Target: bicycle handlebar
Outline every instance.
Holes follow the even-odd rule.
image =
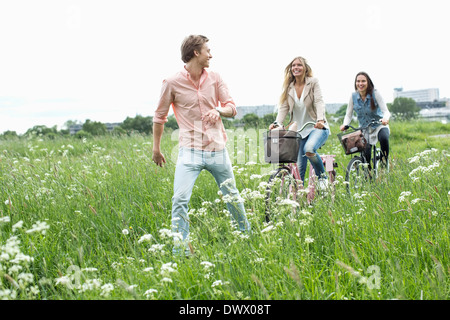
[[[309,121],[311,122],[306,122],[302,127],[301,129],[297,130],[297,132],[300,132],[302,131],[307,127],[305,126],[312,125],[314,126],[317,123],[313,122]],[[278,128],[279,124],[275,122],[274,123]],[[322,129],[321,127],[322,130],[326,130],[326,129],[325,125]]]
[[[367,128],[373,124],[377,124],[382,121],[381,120],[377,121],[378,120],[372,120],[367,126],[363,127],[356,128],[350,125],[346,125],[344,128],[344,130],[346,130],[350,128],[356,131],[357,130],[361,130],[359,129],[363,130]]]
[[[297,132],[301,132],[302,131],[309,125],[314,125],[317,123],[313,122],[309,121],[311,122],[306,122],[302,127],[301,129],[297,130]],[[326,127],[324,127],[320,129],[325,130],[326,130]]]

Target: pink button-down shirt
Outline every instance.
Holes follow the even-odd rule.
[[[171,104],[179,127],[179,146],[209,151],[219,151],[225,148],[227,137],[222,121],[218,121],[213,125],[202,121],[202,116],[212,109],[218,106],[220,101],[222,107],[230,106],[233,110],[233,116],[237,114],[235,104],[229,94],[228,88],[218,73],[212,71],[208,72],[204,70],[200,79],[198,88],[191,79],[188,70],[184,69],[163,82],[160,99],[159,103],[154,115],[153,122],[163,124],[167,122],[167,117]]]

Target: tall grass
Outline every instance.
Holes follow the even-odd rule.
[[[253,233],[249,235],[236,231],[212,176],[204,170],[198,179],[190,202],[191,240],[196,255],[189,259],[173,257],[171,253],[171,202],[175,160],[171,155],[177,148],[170,134],[164,136],[162,147],[169,163],[163,168],[158,168],[151,162],[152,138],[137,135],[129,137],[106,137],[83,140],[66,139],[46,140],[38,137],[24,141],[0,142],[0,298],[21,299],[447,299],[449,295],[449,209],[450,205],[449,156],[450,138],[431,137],[449,132],[449,125],[413,122],[391,124],[391,173],[383,175],[358,193],[348,194],[343,183],[344,168],[350,157],[344,155],[336,137],[337,126],[333,126],[333,133],[320,153],[335,154],[339,164],[335,197],[318,197],[313,205],[296,208],[280,205],[280,214],[269,225],[264,222],[264,192],[271,166],[259,161],[253,161],[252,148],[242,149],[245,161],[236,161],[234,168],[237,183],[243,197]],[[244,131],[242,139],[254,144]]]

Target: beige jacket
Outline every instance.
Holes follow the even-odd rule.
[[[326,122],[325,108],[325,104],[323,100],[321,90],[317,78],[311,77],[307,77],[305,80],[305,85],[303,90],[305,91],[304,98],[304,102],[307,110],[311,117],[317,121],[322,120]],[[286,102],[279,106],[276,121],[281,124],[285,119],[289,112],[290,119],[292,119],[294,104],[295,106],[295,97],[296,93],[293,82],[289,85],[288,98]]]

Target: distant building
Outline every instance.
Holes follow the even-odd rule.
[[[416,102],[416,105],[420,107],[422,109],[428,109],[441,108],[445,108],[448,102],[444,100],[439,100],[441,101],[434,101],[420,102]]]
[[[69,132],[72,136],[81,130],[82,130],[83,125],[81,124],[77,124],[69,127]],[[106,127],[106,128],[109,132],[113,131],[114,128],[119,126],[123,123],[104,123]]]
[[[402,97],[411,98],[417,102],[419,103],[422,102],[427,102],[438,101],[439,99],[439,90],[438,88],[434,88],[417,90],[403,91],[403,88],[395,88],[394,91],[394,99],[398,97]]]
[[[276,105],[263,105],[259,106],[238,106],[237,109],[237,113],[238,113],[235,119],[242,119],[246,114],[250,114],[251,113],[255,114],[260,118],[264,117],[267,114],[277,113],[278,112],[277,107]],[[331,104],[326,104],[326,112],[332,114],[336,113],[342,105],[346,104],[344,103],[335,103]]]
[[[240,106],[236,107],[237,111],[237,115],[236,115],[235,119],[242,119],[246,114],[250,114],[251,113],[255,114],[260,118],[264,117],[266,114],[270,114],[278,112],[275,105],[262,105],[260,106]]]
[[[114,130],[114,128],[119,126],[123,123],[105,123],[106,129],[110,132]]]
[[[82,125],[80,124],[75,124],[77,125],[73,125],[69,127],[69,131],[70,135],[74,135],[75,134],[79,131],[82,130]]]
[[[334,103],[330,104],[326,104],[326,112],[330,114],[335,114],[345,103]]]

